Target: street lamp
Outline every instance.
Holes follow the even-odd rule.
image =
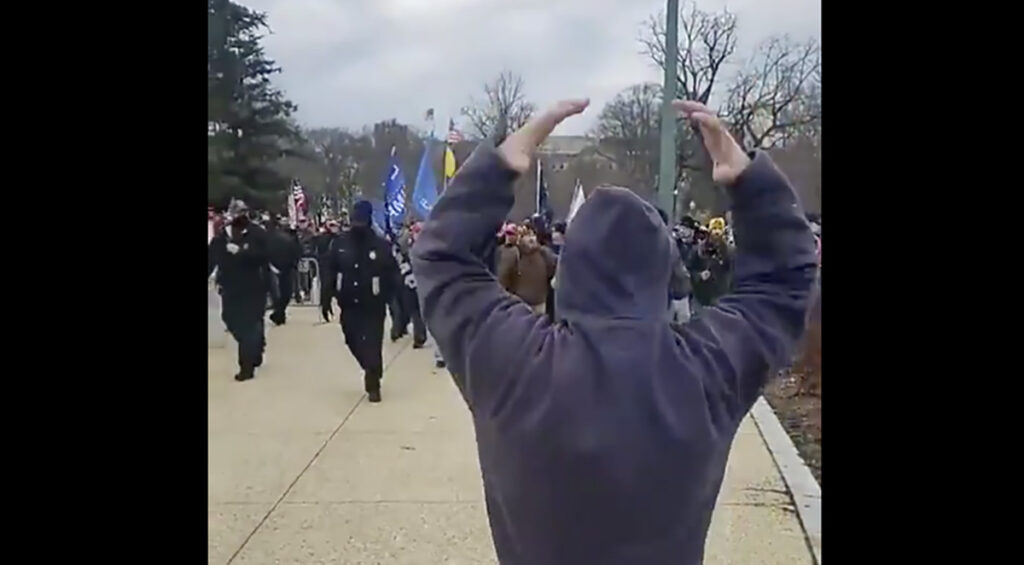
[[[678,0],[667,0],[664,69],[664,82],[661,115],[659,168],[659,199],[663,210],[673,210],[675,199],[676,146],[675,142],[676,128],[676,115],[670,103],[676,98],[678,46]]]

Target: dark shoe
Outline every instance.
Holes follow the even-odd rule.
[[[245,371],[243,370],[234,376],[234,380],[235,380],[240,382],[250,380],[254,378],[254,371]]]
[[[420,349],[424,348],[425,344],[425,342],[414,342],[412,347],[414,348],[412,349]]]
[[[276,326],[281,326],[285,324],[287,320],[283,317],[278,318],[272,315],[271,317],[270,315],[270,321]]]
[[[438,368],[446,368],[446,363],[443,359],[441,360],[436,360],[435,365]]]
[[[375,391],[368,392],[368,401],[372,403],[379,403],[382,399],[381,394],[379,390]]]

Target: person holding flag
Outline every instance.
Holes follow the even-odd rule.
[[[448,134],[446,139],[444,157],[444,188],[446,189],[450,180],[454,175],[457,169],[456,159],[453,151],[452,146],[464,140],[462,134],[455,126],[454,120],[450,119],[449,123]]]

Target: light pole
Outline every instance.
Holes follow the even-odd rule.
[[[667,0],[663,98],[661,112],[659,171],[659,183],[658,190],[660,204],[665,211],[673,210],[674,203],[676,162],[676,116],[670,102],[676,98],[677,76],[678,42],[678,0]]]

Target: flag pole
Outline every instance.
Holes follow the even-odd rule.
[[[537,173],[536,174],[536,212],[534,213],[541,214],[540,207],[541,185],[541,163],[539,157],[536,160]]]
[[[448,179],[446,168],[447,159],[447,155],[450,148],[449,141],[451,130],[451,120],[444,139],[443,149],[441,153],[442,168],[442,194],[446,191],[447,187]]]

